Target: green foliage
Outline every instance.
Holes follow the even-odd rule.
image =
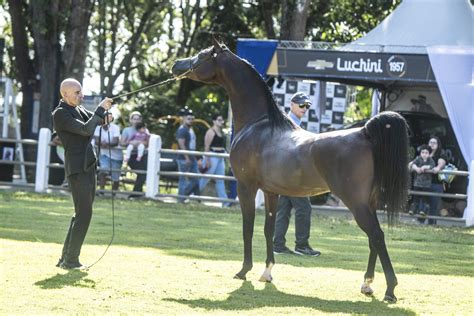
[[[318,41],[346,43],[350,42],[362,36],[378,25],[401,1],[397,0],[332,0],[330,1],[322,0],[312,1],[308,20],[309,40]]]
[[[372,109],[372,88],[363,87],[357,86],[359,87],[355,87],[355,94],[354,101],[349,104],[344,115],[345,124],[349,124],[361,120],[365,119],[370,118]]]
[[[254,38],[267,38],[262,7],[263,1],[241,1],[235,0],[213,1],[194,1],[190,0],[176,1],[133,0],[127,1],[105,0],[96,2],[89,30],[89,46],[86,71],[89,76],[100,79],[93,92],[110,96],[132,91],[169,78],[171,64],[178,58],[187,57],[211,45],[211,35],[215,36],[235,51],[237,38],[245,37]],[[144,114],[145,120],[151,131],[161,135],[166,147],[174,142],[174,122],[168,123],[158,120],[163,116],[176,114],[180,108],[186,105],[193,109],[197,117],[209,121],[211,113],[218,111],[227,116],[228,101],[225,92],[220,88],[184,80],[178,83],[157,87],[117,101],[123,113],[122,125],[127,125],[127,114],[133,110],[141,110]],[[307,25],[307,40],[335,42],[348,42],[361,36],[377,25],[381,21],[399,4],[400,0],[315,0],[311,2]],[[10,66],[13,56],[10,23],[5,23],[3,29],[7,42],[8,59],[6,63],[8,76],[17,77],[16,69]],[[283,0],[272,1],[274,30],[278,39],[281,30]],[[365,115],[366,103],[358,100],[361,115],[355,107],[349,115],[351,120]],[[198,145],[202,147],[202,133],[198,130]],[[296,1],[285,1],[291,9],[296,5]],[[60,21],[63,28],[68,12]],[[32,39],[28,38],[31,45]]]

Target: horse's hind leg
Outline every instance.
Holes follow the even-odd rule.
[[[242,269],[234,277],[238,279],[246,280],[246,276],[247,272],[251,270],[253,265],[252,260],[252,242],[254,226],[255,214],[255,198],[257,189],[254,187],[246,185],[238,181],[237,190],[241,208],[243,223],[244,256],[244,259]]]
[[[369,244],[371,246],[371,253],[369,256],[369,262],[366,276],[374,275],[372,267],[375,265],[376,257],[373,253],[372,246],[374,248],[380,259],[386,279],[387,287],[385,294],[384,301],[394,302],[398,301],[394,293],[394,289],[398,283],[386,246],[383,232],[381,228],[376,215],[375,212],[370,212],[368,207],[364,207],[355,210],[354,216],[359,226],[368,236],[369,240]]]
[[[266,249],[267,253],[266,262],[266,266],[264,272],[258,281],[267,282],[272,282],[271,269],[275,263],[273,251],[273,240],[275,225],[276,212],[278,201],[278,195],[269,193],[265,193],[265,206],[266,212],[264,232],[265,237],[266,241]]]
[[[373,281],[374,277],[374,271],[377,258],[377,252],[375,248],[372,244],[369,237],[369,245],[370,251],[368,263],[367,270],[364,276],[364,282],[361,287],[361,293],[367,295],[371,295],[373,294],[373,290],[370,286],[370,285]]]

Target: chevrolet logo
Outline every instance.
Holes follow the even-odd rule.
[[[307,65],[308,68],[313,68],[316,70],[323,70],[327,68],[332,68],[334,67],[334,63],[330,62],[325,61],[327,60],[322,60],[318,59],[318,60],[308,62]]]

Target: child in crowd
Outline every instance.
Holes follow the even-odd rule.
[[[410,171],[415,171],[414,180],[413,186],[415,191],[422,191],[427,192],[431,191],[432,178],[432,174],[429,170],[433,169],[435,166],[434,160],[430,157],[430,153],[431,149],[428,145],[421,145],[420,148],[420,155],[416,157],[413,161],[409,163],[409,167]],[[428,202],[429,196],[413,195],[413,199],[412,208],[409,212],[410,215],[412,215],[414,211],[422,215],[426,215],[425,210],[429,208]]]
[[[143,123],[137,123],[136,128],[137,132],[133,135],[128,146],[127,146],[125,155],[124,162],[128,162],[133,150],[137,148],[137,156],[136,160],[140,162],[142,158],[150,137],[150,133],[149,132]]]

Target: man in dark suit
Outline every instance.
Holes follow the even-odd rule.
[[[77,269],[86,268],[79,261],[80,251],[89,226],[92,214],[92,206],[95,195],[96,185],[96,156],[91,144],[91,138],[94,133],[96,126],[102,123],[105,116],[104,112],[111,108],[112,99],[105,97],[94,112],[90,112],[80,105],[83,99],[82,86],[77,80],[68,78],[63,81],[60,88],[62,99],[52,113],[54,128],[64,147],[65,153],[65,172],[74,202],[75,213],[70,222],[69,229],[64,244],[62,254],[57,266],[67,269]]]

